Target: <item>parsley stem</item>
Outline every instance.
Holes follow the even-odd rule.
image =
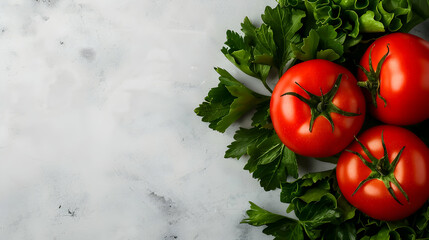
[[[274,91],[269,87],[269,85],[267,83],[266,79],[262,81],[263,84],[266,89],[271,93]]]

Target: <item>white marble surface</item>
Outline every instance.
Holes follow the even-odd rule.
[[[267,2],[274,6],[275,1],[140,0],[1,0],[0,5],[0,239],[17,240],[92,240],[96,239],[117,240],[212,240],[257,240],[272,239],[261,233],[261,229],[240,224],[250,200],[275,212],[283,213],[285,205],[278,203],[279,191],[264,192],[243,168],[244,162],[222,158],[226,147],[232,140],[236,124],[223,135],[211,130],[193,113],[193,109],[201,102],[209,89],[217,84],[217,75],[213,70],[214,66],[225,67],[240,76],[219,51],[225,40],[225,29],[239,30],[239,24],[245,16],[257,21]],[[303,164],[302,171],[321,166]]]

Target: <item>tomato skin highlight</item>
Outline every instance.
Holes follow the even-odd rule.
[[[357,85],[357,81],[353,75],[345,68],[332,62],[320,59],[316,59],[297,64],[286,71],[274,88],[271,99],[270,108],[271,118],[276,132],[283,143],[291,150],[303,156],[316,157],[328,157],[336,154],[343,150],[353,139],[354,135],[358,133],[364,121],[366,108],[365,99],[360,89]],[[332,89],[339,74],[342,74],[341,83],[332,101],[335,106],[345,111],[360,114],[357,116],[346,116],[336,113],[331,113],[330,115],[334,124],[334,132],[329,121],[325,117],[320,116],[315,119],[313,126],[312,131],[309,130],[311,117],[311,109],[308,105],[296,97],[288,95],[280,96],[288,92],[294,92],[306,98],[310,98],[302,88],[315,95],[321,96],[321,91],[325,94]]]
[[[360,135],[358,139],[369,151],[373,156],[379,159],[383,157],[384,152],[381,139],[382,132],[390,163],[399,152],[401,148],[405,146],[394,172],[395,177],[408,196],[409,202],[396,186],[391,185],[396,196],[403,205],[399,204],[391,195],[382,181],[377,179],[374,179],[367,182],[353,195],[359,184],[368,177],[371,171],[362,161],[358,156],[345,150],[340,156],[336,170],[337,179],[340,190],[348,202],[364,213],[373,218],[380,220],[388,221],[399,220],[409,216],[420,208],[429,199],[429,149],[418,137],[411,132],[401,127],[389,125],[380,125],[367,130]],[[360,153],[366,160],[370,161],[359,144],[355,141],[346,149]]]
[[[369,58],[371,50],[372,65],[375,70],[380,60],[387,52],[387,44],[389,47],[390,51],[382,65],[380,73],[380,94],[386,101],[386,107],[384,101],[378,97],[376,98],[377,108],[372,103],[371,95],[364,89],[368,104],[368,109],[371,115],[383,122],[387,124],[402,125],[409,125],[418,123],[429,118],[429,42],[416,36],[405,33],[393,33],[379,38],[372,43],[361,58],[360,65],[369,71]],[[367,81],[367,77],[362,70],[358,69],[358,81]]]

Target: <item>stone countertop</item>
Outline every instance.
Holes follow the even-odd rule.
[[[239,125],[235,124],[223,134],[211,130],[192,112],[217,82],[217,75],[213,67],[220,66],[240,75],[219,51],[225,40],[226,28],[238,31],[245,15],[257,22],[267,3],[263,1],[249,1],[151,0],[31,0],[25,1],[3,0],[0,5],[0,239],[17,240],[92,240],[96,239],[119,240],[212,240],[256,240],[273,239],[261,233],[262,229],[240,224],[251,201],[274,212],[284,213],[285,205],[279,204],[279,191],[265,192],[243,167],[245,161],[222,158],[226,149]],[[326,164],[304,164],[299,171],[303,172],[316,168],[331,168]],[[414,31],[423,36],[428,28],[427,23]]]

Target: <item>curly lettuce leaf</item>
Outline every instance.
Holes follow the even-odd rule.
[[[359,36],[360,26],[359,18],[358,14],[354,11],[350,10],[345,10],[344,13],[343,29],[348,33],[346,34],[352,38],[356,38]]]
[[[411,7],[412,7],[411,0],[384,0],[380,1],[376,8],[381,15],[381,19],[386,27],[389,31],[394,32],[400,30],[403,25],[411,20],[412,16],[412,12]]]
[[[338,60],[343,55],[344,49],[343,44],[345,39],[344,36],[338,37],[338,35],[334,28],[330,25],[325,25],[316,29],[311,29],[308,36],[304,38],[302,43],[294,45],[293,46],[295,57],[300,60],[305,61],[312,59],[323,59],[327,60],[332,61]]]
[[[343,8],[348,10],[352,9],[357,10],[365,9],[369,6],[370,0],[335,0],[335,2],[341,6]]]
[[[375,13],[372,11],[368,10],[367,12],[360,16],[359,21],[360,31],[369,33],[376,32],[385,32],[385,28],[383,23],[375,19]]]

